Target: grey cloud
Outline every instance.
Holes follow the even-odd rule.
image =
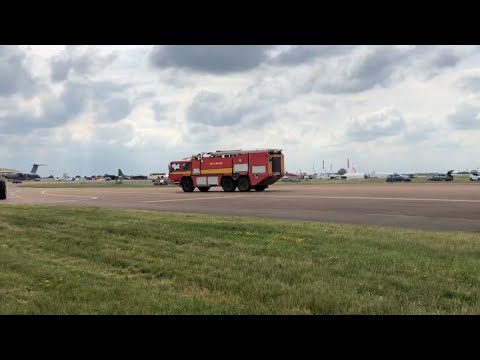
[[[97,127],[95,131],[96,135],[96,140],[100,142],[105,142],[115,144],[125,144],[132,140],[135,133],[133,127],[129,124],[123,124],[120,126],[106,126]]]
[[[198,123],[207,125],[222,126],[234,126],[242,121],[242,117],[254,111],[257,107],[254,105],[250,106],[233,104],[228,102],[223,95],[206,91],[202,91],[195,97],[190,105],[187,109],[187,118],[190,123]]]
[[[200,148],[207,144],[212,147],[216,146],[219,139],[218,135],[218,131],[216,131],[215,127],[211,126],[206,126],[202,124],[192,124],[189,128],[189,132],[183,135],[183,140],[186,142],[196,146]],[[194,136],[191,135],[194,134]]]
[[[355,46],[345,45],[303,45],[299,46],[294,46],[288,50],[284,51],[271,60],[273,64],[286,65],[295,65],[308,62],[309,61],[321,57],[326,58],[338,55],[342,55],[347,53],[355,48]]]
[[[131,110],[132,110],[132,106],[129,100],[125,98],[113,98],[99,105],[100,110],[99,113],[98,118],[100,122],[115,122],[122,119],[130,114]]]
[[[418,143],[430,138],[433,135],[438,132],[438,128],[432,122],[428,121],[416,121],[415,126],[410,126],[404,131],[402,140],[409,143]]]
[[[71,66],[68,61],[62,60],[53,60],[51,66],[51,75],[52,81],[57,82],[65,80],[68,76]]]
[[[113,53],[102,57],[92,51],[86,53],[80,54],[75,51],[75,47],[67,48],[67,49],[64,53],[54,58],[51,63],[51,77],[52,81],[57,82],[63,81],[68,78],[70,73],[76,74],[82,76],[96,73],[102,70],[116,59],[117,55]]]
[[[234,72],[240,72],[250,70],[258,66],[267,59],[270,46],[258,45],[182,45],[177,46],[171,45],[166,46],[158,46],[154,47],[149,56],[149,61],[154,67],[161,68],[178,67],[200,72],[219,74],[224,74]]]
[[[15,46],[6,46],[2,45],[0,48],[0,96],[8,96],[16,94],[20,94],[26,97],[31,97],[35,91],[35,83],[31,75],[24,64],[25,54],[22,50]]]
[[[363,115],[353,119],[349,122],[347,132],[346,130],[346,135],[350,140],[357,141],[369,141],[384,137],[392,136],[401,134],[406,127],[406,123],[398,111],[389,108],[379,111]]]
[[[376,48],[353,65],[345,80],[336,84],[331,84],[325,88],[335,93],[350,92],[360,92],[372,88],[376,85],[386,86],[390,81],[400,62],[404,60],[407,55],[405,51],[389,46]]]
[[[20,133],[23,131],[28,132],[33,127],[37,124],[37,118],[28,113],[16,113],[12,115],[8,115],[0,116],[0,131],[3,135],[8,134]]]
[[[368,49],[366,53],[357,53],[331,61],[322,65],[322,69],[312,73],[310,80],[306,81],[308,91],[333,94],[354,93],[365,91],[377,86],[388,86],[392,81],[404,64],[411,50],[407,49],[401,49],[391,46],[381,46]]]
[[[43,129],[56,127],[62,125],[85,109],[87,102],[86,91],[81,87],[76,87],[75,84],[68,84],[60,96],[56,97],[50,96],[43,99],[43,110],[41,115],[35,115],[26,111],[20,112],[11,112],[8,114],[0,117],[0,132],[13,133],[26,133],[36,129]]]
[[[463,130],[476,129],[480,129],[480,105],[462,104],[457,107],[453,113],[448,116],[448,121],[451,126],[456,129]]]
[[[161,121],[165,119],[165,115],[167,114],[169,107],[167,104],[163,104],[158,102],[155,102],[152,107],[154,112],[156,121]]]
[[[476,92],[480,91],[480,76],[470,76],[464,78],[459,81],[458,81],[456,85],[462,89],[467,91]]]
[[[273,116],[269,110],[263,110],[262,112],[258,114],[254,114],[253,116],[247,116],[243,122],[242,121],[242,126],[248,126],[249,129],[256,129],[261,128],[265,126],[273,121]]]
[[[59,98],[48,98],[44,104],[44,114],[38,123],[39,127],[54,127],[62,125],[86,110],[90,101],[97,98],[91,93],[95,91],[96,85],[94,82],[89,86],[83,83],[67,82],[63,91]]]
[[[419,68],[421,76],[428,80],[448,70],[448,68],[454,68],[461,61],[462,57],[459,52],[455,49],[441,49],[439,50],[435,49],[425,54],[425,58]]]
[[[76,116],[87,109],[88,105],[93,103],[96,110],[98,110],[98,118],[100,122],[115,122],[128,115],[132,111],[132,106],[129,101],[120,94],[127,88],[121,84],[109,82],[67,82],[65,86],[65,90],[58,101],[57,106],[63,107],[63,111],[59,114],[63,117],[64,122]]]
[[[410,48],[402,48],[391,46],[375,46],[365,54],[357,56],[349,56],[338,60],[339,67],[335,69],[325,70],[330,72],[335,71],[339,73],[333,75],[333,79],[328,80],[318,79],[312,87],[314,91],[336,94],[347,93],[355,93],[365,91],[377,86],[388,87],[410,74],[415,73],[428,79],[434,77],[447,68],[455,67],[462,58],[455,49],[441,49],[431,46],[422,46]]]
[[[43,99],[43,114],[36,116],[27,112],[10,111],[8,114],[0,117],[0,133],[20,133],[24,134],[35,129],[44,129],[57,127],[62,125],[85,111],[91,103],[95,103],[102,104],[99,108],[101,116],[100,121],[115,121],[129,113],[131,109],[128,101],[115,95],[124,89],[121,85],[104,82],[90,82],[86,83],[78,82],[67,82],[63,91],[60,96],[56,97],[52,96]]]
[[[431,65],[437,68],[453,67],[461,60],[460,56],[451,52],[445,50],[437,54],[436,55],[433,59],[431,63]]]
[[[119,83],[116,83],[108,81],[98,81],[100,82],[77,83],[76,82],[77,86],[81,86],[88,89],[91,93],[95,100],[103,100],[107,99],[113,95],[126,91],[131,85]]]
[[[82,111],[86,106],[87,102],[91,96],[88,88],[82,84],[71,83],[67,83],[65,90],[61,96],[60,101],[65,107],[66,112],[68,112],[72,114],[76,114]]]

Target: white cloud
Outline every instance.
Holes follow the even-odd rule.
[[[454,129],[459,130],[480,130],[480,97],[475,95],[468,97],[457,104],[453,112],[448,115],[448,122]]]
[[[60,175],[64,172],[86,174],[111,172],[120,167],[128,173],[148,173],[154,170],[165,170],[168,162],[195,152],[231,148],[279,147],[284,149],[289,170],[318,168],[323,159],[336,170],[349,158],[362,170],[435,171],[450,167],[458,169],[476,166],[478,152],[472,144],[477,143],[480,129],[480,102],[476,94],[480,88],[480,48],[470,46],[344,46],[157,47],[143,46],[25,46],[0,48],[0,136],[1,167],[28,169],[34,161],[46,163],[50,166],[39,171]]]
[[[360,115],[352,119],[347,125],[347,129],[346,134],[348,138],[354,141],[363,141],[365,142],[372,141],[386,137],[395,136],[399,135],[406,129],[406,123],[400,113],[396,109],[389,107],[391,108],[386,108],[376,111]]]

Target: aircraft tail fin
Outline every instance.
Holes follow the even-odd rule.
[[[33,164],[32,171],[31,169],[31,174],[36,174],[37,171],[39,166],[46,166],[46,164]]]
[[[124,177],[124,175],[121,169],[118,169],[118,176],[120,177]]]

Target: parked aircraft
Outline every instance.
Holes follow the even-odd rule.
[[[33,164],[33,165],[32,169],[30,173],[23,173],[16,170],[10,169],[2,169],[1,173],[6,179],[11,180],[27,180],[40,179],[40,176],[36,173],[39,166],[44,166],[47,164]]]
[[[352,170],[348,169],[348,170],[345,174],[340,176],[340,179],[348,180],[361,179],[367,179],[369,176],[366,174],[362,172],[356,172],[358,171],[354,168],[350,169]]]

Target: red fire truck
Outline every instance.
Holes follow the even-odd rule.
[[[202,192],[208,191],[213,186],[221,186],[225,192],[233,192],[237,188],[243,192],[249,191],[253,188],[257,191],[263,191],[270,185],[282,178],[284,174],[284,156],[281,149],[257,149],[255,150],[237,150],[206,152],[195,155],[190,158],[179,161],[174,161],[169,164],[169,179],[177,185],[182,187],[184,192],[193,192],[196,186]]]

